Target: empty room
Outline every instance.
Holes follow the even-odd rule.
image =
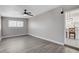
[[[76,15],[79,16],[79,5],[0,5],[0,53],[75,53],[73,52],[78,53],[79,51],[79,46],[75,45],[76,43],[75,41],[74,43],[72,42],[76,40],[78,43],[79,45],[79,40],[75,38],[76,39],[73,39],[74,35],[76,36],[75,37],[77,36],[78,38],[78,31],[77,33],[75,32],[76,30],[74,32],[73,30],[72,23],[70,23],[71,18],[70,16],[75,17]],[[69,33],[69,29],[71,29],[71,39],[70,40]],[[76,11],[74,12],[73,10],[77,10],[77,13]],[[67,13],[68,13],[70,12],[70,14],[67,15]],[[73,28],[75,28],[79,27],[77,26],[75,27]],[[75,35],[74,33],[73,35],[72,31],[75,33]],[[76,19],[78,21],[79,19],[73,18]],[[79,24],[79,23],[77,23],[78,26]],[[72,11],[72,14],[71,12],[69,11]],[[68,23],[66,21],[67,19]],[[76,46],[78,47],[73,47]],[[68,18],[69,16],[70,18]],[[76,24],[76,22],[74,23]],[[73,15],[75,16],[72,16]],[[69,25],[70,24],[72,25]]]

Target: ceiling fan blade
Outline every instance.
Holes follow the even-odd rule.
[[[34,15],[29,15],[32,16]]]
[[[27,15],[33,16],[31,12],[27,12]]]

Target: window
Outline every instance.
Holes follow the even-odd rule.
[[[24,26],[24,22],[23,21],[19,21],[9,20],[8,23],[8,27],[23,27]]]
[[[17,21],[16,23],[17,27],[23,27],[23,21]]]

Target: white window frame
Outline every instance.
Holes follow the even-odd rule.
[[[22,21],[18,21],[12,20],[8,20],[8,27],[24,27],[24,22]]]

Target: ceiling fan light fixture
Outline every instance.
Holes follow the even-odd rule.
[[[61,14],[64,14],[64,12],[62,8],[61,9]]]
[[[24,16],[29,15],[29,16],[33,16],[31,12],[27,12],[27,9],[25,9],[24,12]]]
[[[22,15],[25,16],[29,16],[26,14]]]
[[[25,8],[24,13],[25,14],[27,14],[26,10],[27,11]]]

